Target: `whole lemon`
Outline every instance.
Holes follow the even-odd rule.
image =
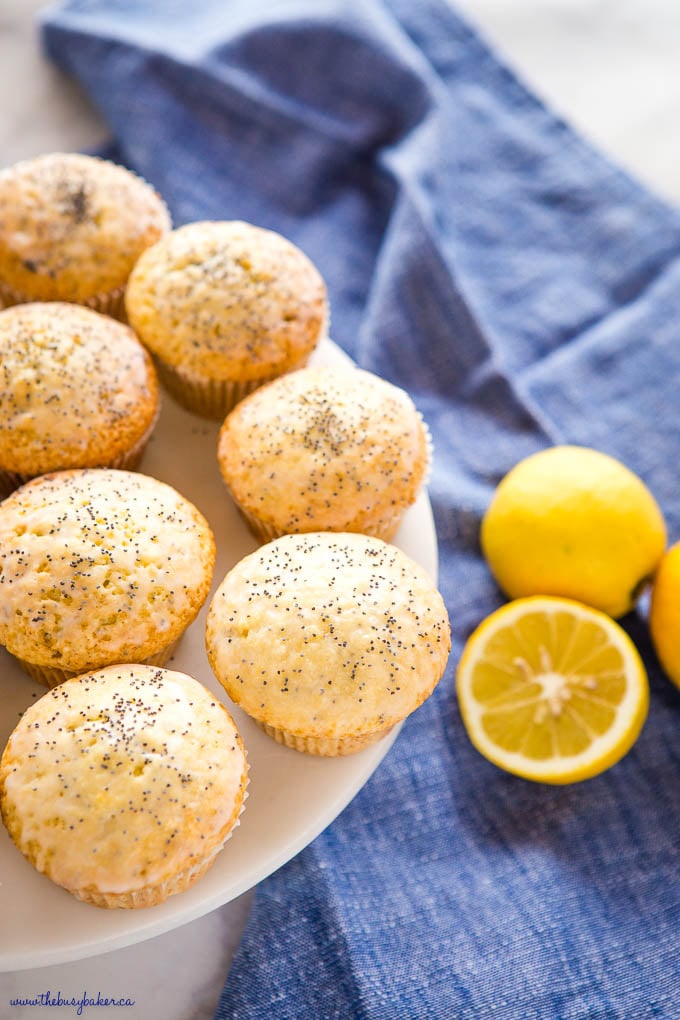
[[[631,609],[658,565],[666,546],[666,527],[660,508],[643,481],[616,459],[587,447],[557,446],[539,452],[518,463],[499,484],[483,520],[481,534],[482,549],[491,570],[503,591],[512,598],[539,594],[562,596],[581,601],[616,618]]]
[[[665,671],[674,684],[680,687],[680,543],[675,543],[661,559],[653,584],[649,616],[649,625],[652,641],[658,657]]]

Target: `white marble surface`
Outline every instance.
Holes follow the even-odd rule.
[[[84,1008],[82,1015],[86,1017],[113,1016],[121,1020],[208,1020],[213,1017],[232,955],[238,943],[249,900],[246,896],[198,920],[167,934],[137,945],[73,963],[0,975],[0,1017],[4,1020],[21,1020],[43,1016],[76,1016],[76,1008],[46,1009],[40,1006],[12,1006],[11,1001],[18,999],[34,999],[49,992],[51,998],[74,999],[105,997],[134,999],[134,1006],[122,1008]],[[3,918],[1,923],[11,923],[11,919]]]
[[[677,129],[677,111],[680,104],[680,5],[670,0],[488,0],[461,0],[460,6],[498,46],[527,82],[577,127],[660,194],[673,201],[680,201],[680,133]],[[201,919],[168,934],[129,948],[70,964],[0,976],[0,1020],[40,1016],[41,1007],[11,1007],[11,998],[31,998],[50,991],[53,996],[114,995],[134,998],[136,1006],[116,1012],[130,1020],[204,1020],[211,1017],[251,900],[247,895]],[[0,166],[45,151],[83,148],[102,140],[106,130],[79,90],[41,60],[34,25],[35,13],[45,5],[44,0],[0,0]],[[85,1010],[84,1015],[97,1016],[100,1010]]]

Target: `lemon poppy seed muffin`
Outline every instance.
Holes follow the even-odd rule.
[[[80,899],[102,908],[132,908],[152,906],[189,887],[209,868],[239,820],[245,799],[248,772],[244,747],[230,714],[200,683],[185,674],[144,665],[113,666],[66,681],[29,707],[12,733],[0,763],[0,803],[3,821],[14,843],[36,869]]]
[[[159,386],[151,358],[130,329],[119,322],[81,306],[56,302],[22,304],[0,311],[0,491],[4,494],[35,476],[60,469],[104,466],[134,468],[139,462],[159,412]]]
[[[450,649],[450,628],[443,600],[426,572],[398,548],[368,535],[322,533],[282,536],[241,560],[227,575],[211,600],[206,627],[206,644],[211,668],[231,699],[277,741],[304,753],[332,756],[354,753],[379,739],[414,710],[429,696],[443,674]]]
[[[126,296],[127,317],[140,338],[156,358],[161,379],[180,404],[204,416],[221,419],[241,397],[267,381],[303,365],[327,330],[328,309],[325,284],[315,266],[297,247],[277,233],[239,221],[207,221],[188,224],[170,233],[142,255],[131,275]]]
[[[146,661],[163,664],[207,597],[214,567],[215,548],[211,529],[198,509],[171,486],[142,474],[112,469],[88,469],[50,473],[27,483],[0,503],[0,641],[32,677],[51,686],[71,676],[109,664]]]
[[[219,435],[218,462],[228,489],[252,530],[266,541],[285,533],[325,530],[362,532],[388,540],[394,536],[405,510],[414,503],[425,480],[431,454],[429,432],[409,396],[404,391],[369,372],[350,367],[309,367],[278,379],[244,399],[226,418]]]
[[[128,170],[107,160],[76,153],[50,153],[13,165],[0,172],[0,304],[10,305],[27,301],[64,301],[87,305],[118,318],[124,315],[123,294],[129,273],[140,254],[170,229],[170,217],[163,201],[150,185]]]

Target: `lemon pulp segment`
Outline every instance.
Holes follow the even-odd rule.
[[[458,695],[464,722],[472,742],[487,758],[509,771],[539,781],[561,783],[594,776],[620,759],[635,741],[646,716],[648,701],[646,673],[638,654],[625,632],[606,615],[570,600],[548,597],[531,597],[512,602],[486,619],[468,640],[458,671]]]

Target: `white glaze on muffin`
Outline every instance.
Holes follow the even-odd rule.
[[[0,469],[30,476],[61,469],[110,465],[136,447],[149,434],[159,411],[158,381],[150,357],[129,327],[81,306],[57,302],[23,304],[0,312]]]
[[[425,478],[430,456],[428,431],[407,393],[367,371],[351,368],[309,367],[287,375],[263,387],[237,405],[224,422],[218,442],[218,459],[222,475],[238,506],[254,519],[254,527],[276,534],[322,530],[359,531],[390,539],[405,509],[415,501]]]
[[[365,535],[319,533],[283,536],[246,557],[228,573],[211,602],[205,633],[210,665],[232,700],[261,725],[308,742],[307,748],[318,753],[337,753],[333,745],[381,735],[417,708],[429,696],[444,671],[450,648],[450,628],[443,600],[425,571],[396,547]]]
[[[326,331],[328,314],[325,284],[313,264],[297,247],[277,233],[239,221],[206,221],[189,224],[172,232],[143,254],[131,275],[126,296],[127,317],[142,341],[163,363],[181,370],[188,378],[206,380],[257,380],[286,372],[304,362]]]
[[[177,639],[195,617],[210,588],[215,552],[212,531],[196,507],[167,484],[141,474],[108,469],[57,472],[28,482],[0,504],[0,641],[15,656],[30,663],[77,672],[117,662],[143,661]]]
[[[212,862],[239,818],[247,784],[246,755],[235,725],[227,711],[200,683],[184,674],[147,665],[114,666],[67,681],[47,694],[27,710],[9,740],[0,765],[0,798],[3,820],[14,842],[40,872],[82,899],[104,906],[148,906],[185,887]]]

